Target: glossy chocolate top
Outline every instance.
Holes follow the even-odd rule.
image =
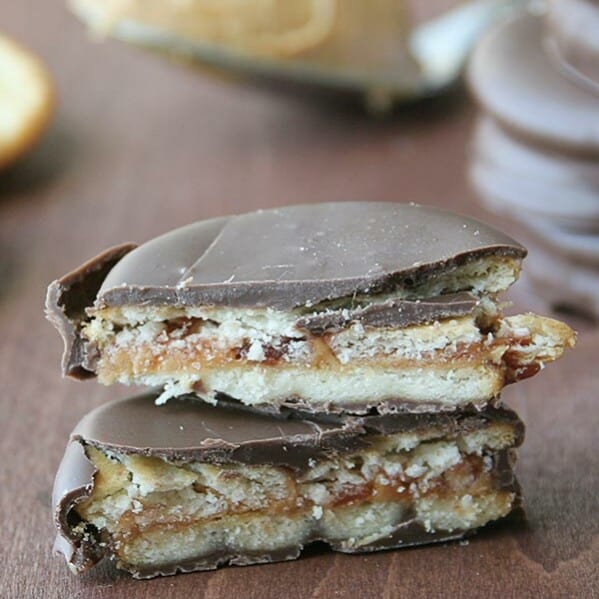
[[[561,72],[551,60],[543,47],[544,25],[541,17],[528,14],[523,14],[495,27],[479,42],[471,58],[468,70],[469,84],[477,99],[488,112],[505,126],[528,140],[569,152],[599,156],[599,98],[584,88],[575,84]]]
[[[217,406],[210,405],[190,395],[172,399],[160,408],[153,403],[158,394],[150,393],[133,398],[110,402],[92,411],[81,420],[72,433],[72,438],[94,445],[125,453],[140,454],[148,453],[172,459],[272,463],[281,463],[289,466],[304,465],[308,457],[288,451],[306,451],[314,457],[346,443],[352,438],[367,433],[388,434],[421,430],[434,426],[450,432],[481,424],[485,419],[516,418],[508,409],[490,408],[483,413],[473,412],[468,417],[458,414],[391,414],[383,416],[344,416],[304,414],[293,410],[285,410],[281,413],[264,413],[223,397]]]
[[[256,462],[280,460],[287,464],[292,460],[306,461],[308,457],[295,454],[288,456],[283,446],[293,448],[295,452],[307,451],[312,458],[320,444],[325,446],[331,436],[344,437],[355,435],[357,426],[345,426],[341,419],[302,420],[287,414],[279,416],[261,413],[224,398],[217,408],[190,395],[173,399],[166,406],[156,407],[154,403],[156,395],[148,394],[139,397],[109,403],[95,410],[82,419],[73,432],[73,437],[87,443],[125,453],[149,453],[167,458],[218,461]]]
[[[288,309],[351,296],[357,293],[372,294],[403,283],[412,284],[431,270],[438,271],[472,257],[493,253],[506,253],[523,256],[523,248],[509,237],[477,221],[434,208],[409,204],[356,202],[303,205],[256,212],[195,223],[156,238],[128,254],[110,271],[99,291],[95,305],[106,306],[142,303],[192,305],[211,304]]]
[[[75,530],[69,515],[73,507],[92,493],[94,468],[85,455],[85,445],[120,453],[154,456],[172,460],[224,463],[268,464],[288,467],[301,471],[310,467],[311,460],[368,447],[372,434],[417,433],[436,431],[439,437],[484,428],[490,423],[505,422],[514,428],[517,446],[523,440],[524,426],[513,411],[502,408],[488,408],[480,412],[441,414],[410,414],[360,417],[308,416],[292,411],[276,415],[266,415],[225,399],[217,408],[191,397],[175,398],[159,408],[154,405],[155,393],[106,404],[89,413],[75,428],[55,480],[53,502],[56,524],[59,530],[56,547],[77,569],[84,569],[96,562],[103,551],[94,540],[83,537]]]

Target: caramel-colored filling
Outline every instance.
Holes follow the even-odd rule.
[[[255,515],[284,515],[294,517],[311,512],[314,508],[315,504],[299,495],[291,484],[290,494],[285,500],[270,502],[259,510],[252,510],[241,504],[209,518],[185,518],[174,520],[164,519],[160,505],[145,505],[143,500],[139,500],[143,507],[138,514],[128,511],[119,519],[114,537],[117,546],[134,542],[138,537],[161,530],[172,531],[182,530],[203,522],[218,520],[233,515],[242,515],[250,518]],[[439,477],[431,480],[427,491],[419,491],[419,498],[434,498],[443,500],[457,494],[467,494],[473,497],[483,496],[494,491],[491,474],[482,472],[482,458],[471,456],[461,464],[452,468]],[[321,506],[323,510],[334,510],[338,508],[363,505],[370,503],[403,502],[409,505],[411,501],[410,485],[417,483],[416,479],[403,480],[395,478],[389,480],[389,484],[371,483],[361,486],[350,488],[332,500]],[[504,496],[511,495],[505,491]]]
[[[481,319],[474,314],[406,327],[370,327],[354,322],[338,330],[321,335],[298,329],[293,318],[284,313],[255,313],[221,310],[220,321],[209,318],[181,317],[164,320],[131,320],[125,324],[94,317],[82,332],[91,342],[98,359],[93,367],[101,383],[143,384],[163,387],[158,403],[186,393],[195,393],[209,402],[217,399],[219,394],[228,395],[250,405],[279,404],[296,400],[314,406],[337,405],[372,405],[397,398],[412,402],[435,402],[450,406],[482,403],[497,395],[505,385],[534,375],[547,363],[559,358],[565,349],[574,345],[575,335],[565,324],[532,314],[494,318],[492,311]]]
[[[291,364],[298,364],[311,369],[342,369],[343,365],[332,347],[333,334],[292,339],[285,337],[277,340],[276,344],[261,343],[262,360],[247,360],[253,341],[245,339],[239,344],[223,348],[218,339],[197,337],[205,321],[198,319],[181,319],[168,322],[164,332],[151,342],[112,345],[108,345],[103,349],[98,367],[98,375],[103,383],[110,384],[124,377],[136,376],[141,373],[152,375],[165,373],[192,374],[201,370],[225,368],[248,362],[258,362],[262,367],[282,369]],[[352,364],[369,364],[373,362],[380,368],[401,368],[420,367],[425,363],[440,366],[449,362],[453,365],[468,364],[502,365],[510,374],[510,382],[531,376],[539,370],[539,364],[527,364],[520,349],[533,343],[529,331],[518,335],[498,336],[470,343],[458,342],[443,348],[420,352],[417,356],[403,357],[389,354],[382,350],[367,357],[353,358]],[[294,356],[293,345],[304,341],[309,349],[298,357]],[[497,359],[498,354],[502,356],[501,363]]]
[[[463,455],[461,461],[434,478],[414,477],[408,476],[403,472],[393,477],[381,469],[371,472],[369,480],[361,485],[345,485],[340,492],[317,506],[323,510],[336,510],[347,507],[353,507],[376,503],[401,502],[409,509],[417,496],[418,500],[428,499],[445,500],[466,495],[474,499],[498,493],[501,500],[508,504],[513,494],[508,491],[499,492],[495,487],[492,473],[481,455]],[[228,509],[200,518],[189,515],[175,518],[172,513],[165,513],[164,505],[171,500],[166,492],[158,503],[154,497],[151,501],[138,497],[135,509],[129,509],[120,516],[111,532],[113,541],[118,551],[142,536],[159,532],[176,532],[210,521],[216,521],[232,516],[242,516],[248,518],[270,515],[274,517],[281,515],[296,517],[310,513],[316,506],[315,502],[301,493],[301,485],[295,477],[293,471],[287,468],[278,468],[286,477],[286,492],[284,498],[268,501],[257,509],[242,502],[233,505],[218,495],[215,490],[196,483],[192,485],[194,491],[200,495],[210,492],[216,496],[216,501],[222,499]],[[94,503],[103,490],[101,480],[98,491],[76,509],[83,518],[93,518]],[[100,471],[100,475],[110,479],[111,474]],[[98,457],[97,450],[93,450],[92,455]]]
[[[516,497],[514,489],[500,481],[497,470],[510,467],[518,434],[512,423],[499,421],[453,433],[438,425],[412,431],[365,436],[363,448],[351,451],[331,450],[307,461],[298,469],[285,465],[229,463],[218,464],[113,452],[86,444],[85,452],[96,468],[91,496],[73,507],[81,521],[75,525],[75,533],[101,540],[120,562],[138,567],[151,567],[216,555],[264,555],[274,551],[297,548],[319,538],[342,550],[357,551],[375,541],[388,538],[399,525],[408,524],[421,531],[425,542],[430,532],[452,533],[476,528],[509,513]]]

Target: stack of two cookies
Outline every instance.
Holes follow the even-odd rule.
[[[100,382],[150,385],[159,389],[144,396],[110,403],[88,414],[75,429],[56,479],[54,499],[58,547],[74,571],[83,571],[107,555],[138,577],[295,558],[306,544],[320,539],[341,552],[360,552],[456,538],[510,512],[520,501],[513,473],[515,449],[523,439],[523,426],[515,413],[499,404],[501,387],[532,375],[574,343],[568,326],[533,314],[504,317],[497,296],[517,279],[525,250],[516,241],[476,221],[422,206],[379,203],[336,203],[271,210],[195,223],[134,248],[131,244],[111,249],[49,286],[47,313],[65,338],[64,372],[80,379],[95,375]]]

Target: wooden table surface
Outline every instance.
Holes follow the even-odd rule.
[[[255,599],[309,597],[599,597],[599,522],[598,415],[596,395],[599,390],[599,333],[583,324],[577,348],[539,376],[508,390],[505,397],[519,409],[529,428],[518,471],[526,499],[527,518],[487,529],[468,542],[351,557],[313,549],[297,562],[221,570],[139,582],[104,566],[79,578],[71,575],[61,558],[53,555],[50,496],[53,478],[71,428],[84,413],[104,401],[124,396],[128,390],[62,380],[59,373],[60,339],[41,313],[47,283],[107,246],[127,240],[141,241],[192,220],[233,212],[293,203],[338,200],[416,201],[481,214],[465,182],[464,165],[474,110],[463,94],[407,108],[391,119],[373,122],[352,109],[200,77],[192,71],[116,43],[93,43],[58,1],[0,0],[1,28],[30,45],[44,57],[56,80],[58,103],[53,126],[36,152],[11,172],[0,175],[0,377],[4,389],[0,396],[0,512],[2,520],[0,598],[131,598],[178,597]],[[518,308],[527,303],[516,294]]]

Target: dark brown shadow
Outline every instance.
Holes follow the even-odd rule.
[[[28,153],[24,155],[5,171],[0,173],[0,201],[17,199],[47,184],[62,175],[71,166],[76,150],[76,142],[63,122],[55,119],[36,146]]]
[[[22,260],[15,248],[4,241],[0,239],[0,302],[12,291],[19,276]],[[0,201],[3,195],[0,192]]]
[[[451,113],[462,107],[467,96],[462,80],[437,93],[417,98],[396,100],[386,110],[374,111],[369,107],[364,93],[353,91],[328,89],[302,84],[253,78],[244,82],[235,81],[228,85],[245,84],[253,85],[264,92],[280,96],[281,100],[296,103],[301,103],[305,108],[314,112],[320,112],[329,119],[333,119],[362,121],[372,127],[386,126],[390,122],[418,120],[428,122],[446,118]]]

